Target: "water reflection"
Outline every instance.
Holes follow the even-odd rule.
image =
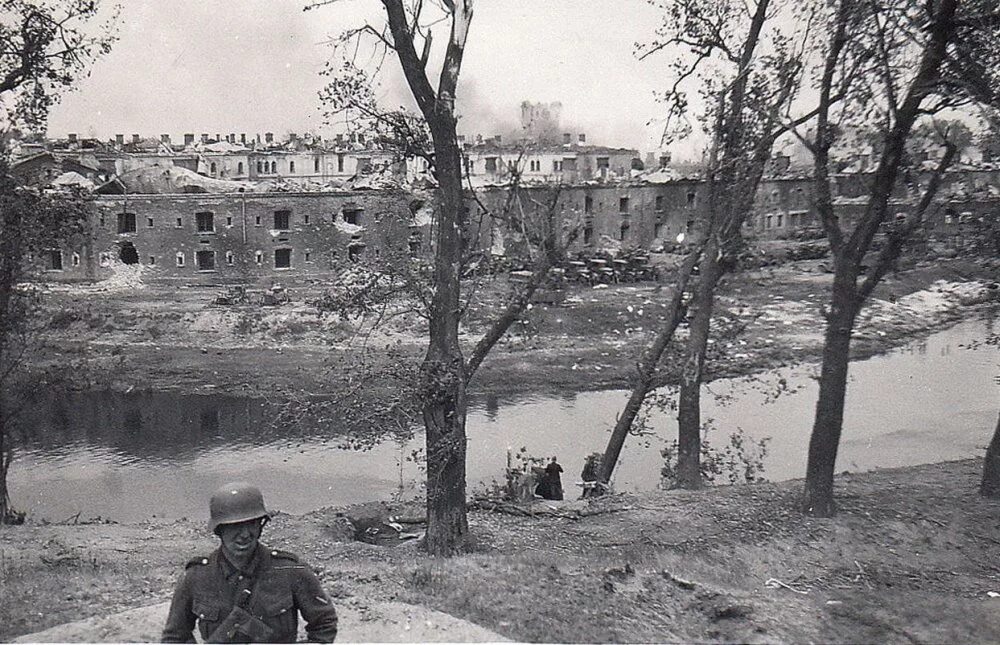
[[[38,391],[25,418],[26,439],[14,463],[10,479],[16,504],[40,516],[58,520],[82,510],[84,517],[100,515],[126,521],[157,515],[166,517],[203,516],[205,494],[224,481],[242,477],[260,483],[277,509],[298,513],[322,506],[388,498],[402,490],[416,494],[424,471],[411,454],[424,447],[421,433],[379,443],[352,440],[353,434],[337,416],[335,406],[310,407],[290,421],[284,403],[219,395],[184,396],[156,392],[63,394]],[[891,354],[852,364],[838,469],[862,470],[951,459],[977,455],[989,439],[997,409],[998,348],[982,346],[977,351],[966,350],[994,321],[963,324]],[[567,496],[575,496],[573,483],[587,453],[602,450],[628,393],[621,391],[567,393],[559,397],[502,401],[494,395],[473,399],[468,424],[468,473],[470,489],[501,476],[508,445],[536,456],[558,454],[567,472]],[[712,383],[702,417],[713,420],[718,444],[737,427],[755,439],[771,437],[765,475],[771,479],[802,477],[816,393],[813,366],[771,371],[758,380],[737,379]],[[676,436],[676,424],[669,406],[649,417],[648,435],[628,439],[616,472],[616,487],[625,490],[655,488],[662,460],[658,451]],[[344,443],[361,443],[365,451],[343,449]]]

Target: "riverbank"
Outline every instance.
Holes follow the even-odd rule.
[[[291,289],[292,302],[278,307],[213,305],[216,289],[118,283],[52,288],[46,298],[46,344],[32,359],[37,368],[57,368],[68,365],[94,376],[91,386],[125,391],[148,390],[193,393],[219,392],[241,395],[297,396],[330,394],[342,386],[336,376],[367,347],[375,363],[419,362],[425,349],[424,322],[414,314],[397,316],[373,330],[365,324],[347,323],[308,304],[322,293],[318,285]],[[662,318],[669,290],[655,282],[591,287],[571,284],[563,305],[534,305],[499,343],[470,384],[471,393],[515,397],[627,387],[636,362]],[[728,276],[721,285],[716,318],[724,326],[745,328],[739,335],[721,338],[705,365],[710,377],[738,375],[818,359],[822,345],[823,317],[831,280],[818,261],[799,261]],[[852,347],[854,358],[878,354],[962,318],[976,291],[1000,275],[1000,260],[939,259],[886,277],[861,317]],[[508,289],[505,281],[483,285],[462,337],[470,350]]]
[[[406,513],[406,509],[325,509],[299,516],[279,514],[264,533],[267,543],[296,552],[313,565],[346,617],[369,617],[365,607],[388,602],[406,603],[446,613],[515,640],[578,642],[948,642],[987,643],[1000,641],[1000,566],[996,518],[1000,503],[977,496],[982,461],[978,459],[836,477],[838,515],[832,519],[805,518],[796,509],[802,481],[609,497],[593,502],[535,503],[528,516],[480,509],[470,512],[470,526],[478,545],[475,553],[444,561],[424,556],[412,541],[393,548],[354,541],[343,515]],[[133,524],[32,524],[0,530],[0,641],[75,620],[165,602],[184,561],[213,547],[201,520]],[[79,627],[61,636],[66,640],[102,641],[102,634]],[[121,618],[117,640],[141,640],[136,626]],[[472,638],[458,628],[445,641]]]

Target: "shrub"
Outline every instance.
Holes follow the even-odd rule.
[[[727,484],[746,484],[765,480],[763,462],[766,455],[769,438],[755,440],[747,435],[740,427],[730,434],[728,441],[720,450],[713,447],[707,437],[712,424],[708,421],[703,427],[700,467],[702,478],[707,483],[714,483],[721,477]],[[660,451],[664,461],[661,471],[661,484],[664,488],[671,489],[677,487],[677,473],[678,443],[675,441]]]

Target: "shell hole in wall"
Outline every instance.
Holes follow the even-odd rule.
[[[139,255],[133,243],[126,241],[127,242],[122,242],[120,246],[119,257],[122,263],[129,265],[138,264],[139,262]]]

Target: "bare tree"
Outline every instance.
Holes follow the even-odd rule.
[[[877,235],[884,230],[891,198],[904,163],[906,143],[919,118],[973,102],[986,106],[995,106],[998,14],[993,4],[974,0],[942,0],[920,4],[898,0],[841,0],[830,7],[830,35],[818,84],[817,118],[814,139],[803,139],[814,155],[815,203],[834,257],[834,276],[826,322],[818,402],[809,448],[803,511],[820,517],[834,514],[833,475],[842,428],[851,336],[860,309],[889,270],[933,203],[943,174],[952,161],[956,148],[947,131],[942,131],[944,154],[915,206],[885,234],[884,244],[864,275],[862,267]],[[873,125],[880,134],[877,144],[881,151],[864,210],[854,223],[840,221],[835,211],[830,179],[831,151],[835,132],[866,124]],[[837,108],[832,97],[839,94],[845,97]]]
[[[8,142],[14,128],[43,131],[50,108],[64,90],[71,88],[93,60],[110,49],[116,15],[102,25],[95,24],[99,4],[92,0],[68,0],[49,2],[26,0],[3,0],[0,4],[0,173],[0,354],[0,523],[18,522],[23,516],[11,508],[7,477],[13,457],[14,433],[24,392],[30,389],[23,361],[37,333],[37,291],[23,284],[32,276],[34,265],[30,260],[34,255],[59,249],[66,240],[79,232],[87,217],[84,205],[77,197],[62,198],[19,185],[12,174]]]
[[[341,35],[338,44],[356,43],[360,37],[373,37],[384,53],[398,60],[419,114],[408,113],[405,109],[386,111],[377,106],[369,73],[350,62],[333,67],[325,101],[334,112],[353,111],[379,139],[405,157],[425,160],[436,183],[433,234],[433,264],[430,271],[426,313],[430,340],[421,368],[420,407],[426,435],[428,529],[424,545],[429,553],[450,556],[469,546],[466,500],[466,387],[491,350],[523,312],[535,292],[573,237],[557,214],[558,191],[539,199],[518,188],[518,168],[513,167],[510,191],[501,208],[492,208],[478,201],[470,187],[463,186],[464,159],[456,135],[456,101],[460,71],[473,14],[473,0],[442,0],[438,2],[382,0],[387,22],[381,27],[368,25]],[[477,200],[480,214],[523,236],[531,278],[512,293],[466,359],[459,338],[459,327],[470,300],[463,297],[462,278],[481,227],[480,222],[472,221],[466,204]],[[435,28],[448,28],[435,87],[430,66]]]
[[[696,78],[702,85],[702,94],[709,107],[701,117],[713,139],[706,171],[707,197],[700,228],[700,245],[682,266],[664,325],[640,361],[631,396],[617,422],[601,463],[601,482],[609,482],[622,446],[648,392],[662,382],[655,370],[682,316],[680,297],[689,283],[691,270],[701,260],[690,307],[693,312],[683,369],[678,409],[679,427],[678,484],[692,489],[701,485],[701,439],[700,394],[716,289],[723,275],[734,269],[744,245],[740,229],[752,210],[755,193],[777,138],[800,120],[789,119],[787,113],[800,81],[802,51],[809,37],[809,20],[802,23],[797,44],[775,29],[763,35],[775,8],[770,0],[738,5],[722,0],[680,0],[667,5],[665,23],[658,31],[659,39],[643,49],[643,57],[665,49],[679,53],[675,83],[667,95],[671,117],[686,116],[689,108],[684,83]]]

